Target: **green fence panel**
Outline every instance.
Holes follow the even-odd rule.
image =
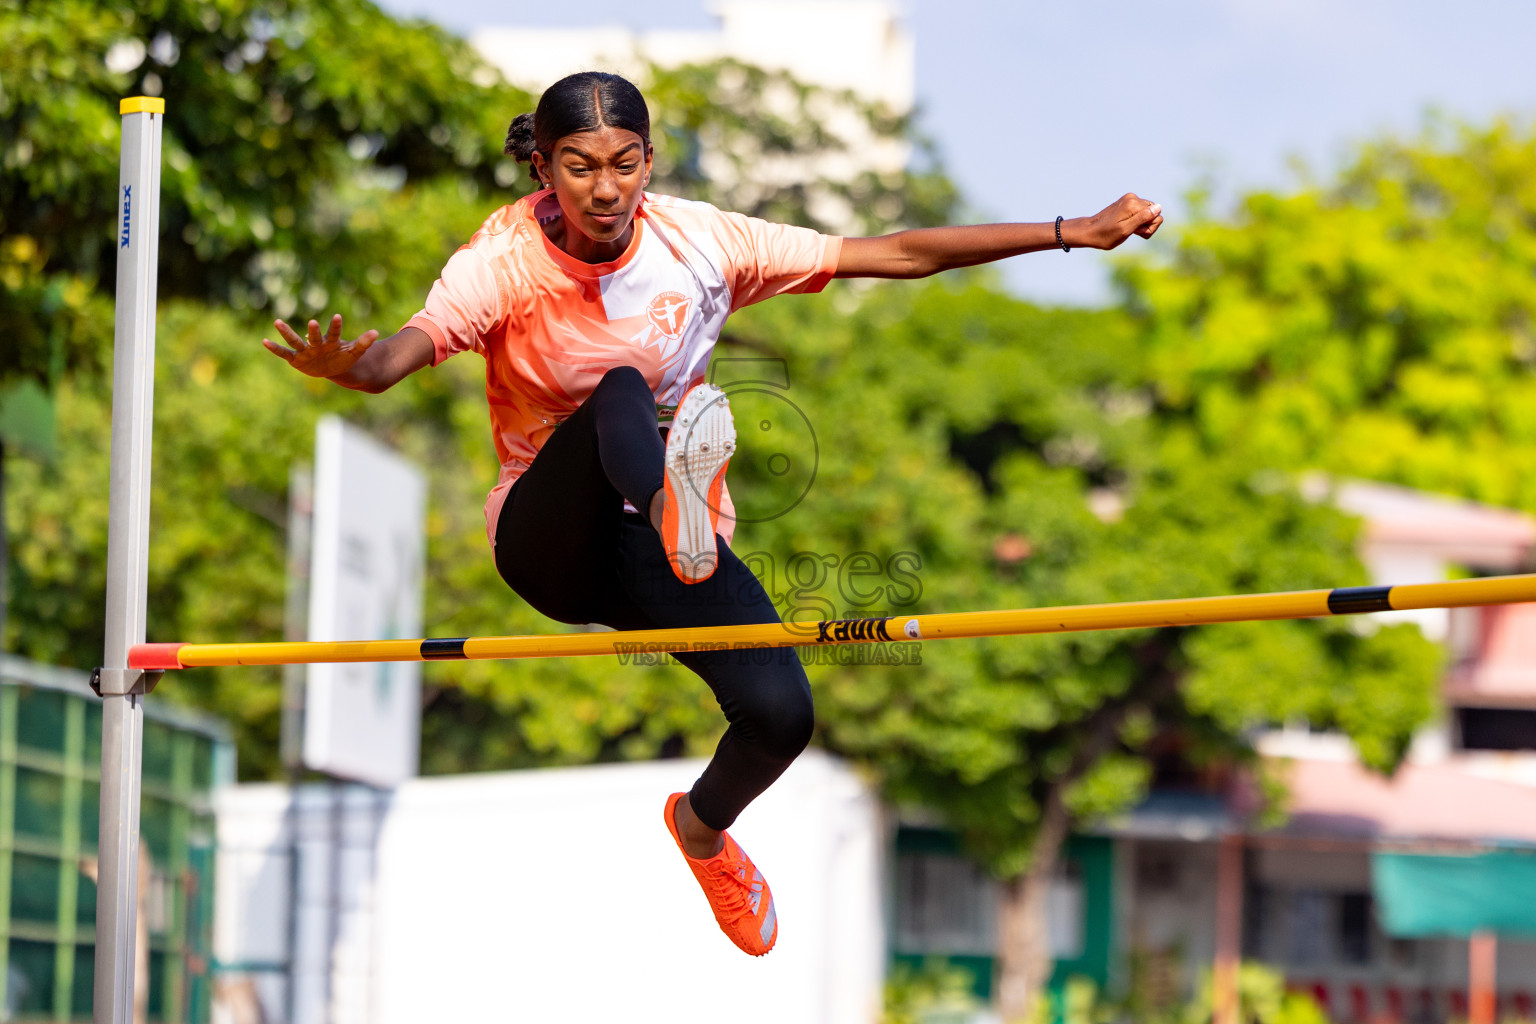
[[[68,695],[58,691],[27,689],[21,691],[17,709],[17,738],[19,747],[25,750],[41,752],[61,757],[65,748],[65,736],[66,702],[70,699]]]
[[[52,773],[18,766],[15,775],[15,796],[14,831],[16,836],[54,845],[62,829],[64,786],[62,777]]]
[[[9,944],[9,965],[7,1003],[17,1017],[50,1015],[53,1007],[55,959],[55,944],[13,938]]]
[[[93,983],[94,959],[95,950],[93,944],[77,944],[74,948],[74,973],[70,996],[69,1015],[73,1020],[91,1020],[94,998]],[[192,1019],[207,1020],[206,1016]]]
[[[52,925],[57,920],[59,912],[58,887],[60,863],[57,858],[17,852],[13,854],[11,876],[11,921],[16,922],[41,923]]]
[[[97,886],[85,873],[97,850],[100,800],[101,711],[82,674],[33,665],[0,654],[0,916],[0,1020],[89,1021],[92,1009]],[[226,729],[208,718],[157,703],[146,708],[142,834],[155,876],[160,913],[149,944],[151,1021],[200,1024],[209,1020],[211,995],[204,965],[211,959],[211,796],[214,785],[232,779],[233,759]]]

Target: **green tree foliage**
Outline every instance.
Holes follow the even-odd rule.
[[[0,352],[0,378],[36,380],[51,390],[58,413],[57,464],[11,458],[5,502],[13,541],[7,649],[46,661],[90,667],[101,655],[119,97],[144,92],[166,95],[152,548],[151,639],[281,636],[288,466],[309,460],[316,417],[334,411],[364,426],[430,469],[429,596],[433,630],[458,634],[533,631],[549,627],[506,590],[488,556],[480,507],[495,474],[478,364],[461,358],[374,399],[301,379],[258,346],[272,318],[343,312],[351,330],[394,328],[416,310],[444,261],[494,208],[528,190],[526,174],[500,152],[507,122],[535,99],[506,85],[461,42],[426,24],[395,21],[364,0],[163,0],[126,6],[76,0],[45,4],[0,1],[0,304],[10,339]],[[712,698],[677,667],[650,673],[594,663],[430,670],[424,758],[427,770],[587,761],[709,747],[719,722]],[[700,146],[736,155],[757,146],[791,162],[838,150],[840,140],[803,127],[808,109],[843,98],[738,64],[651,73],[661,187],[727,203],[746,194],[712,189],[695,174]],[[260,777],[276,769],[278,687],[273,671],[189,672],[161,694],[205,705],[237,724],[244,775]],[[827,187],[857,202],[874,227],[942,219],[954,195],[941,178],[896,177]],[[799,182],[760,188],[753,207],[792,222],[815,223],[814,192]],[[874,135],[900,138],[905,123],[865,108]],[[713,103],[710,81],[727,81],[738,103]],[[788,89],[788,114],[770,104]]]
[[[1209,969],[1202,973],[1195,995],[1182,1005],[1157,1005],[1148,998],[1148,991],[1162,987],[1145,979],[1146,965],[1133,956],[1129,965],[1131,977],[1122,996],[1108,996],[1087,978],[1077,977],[1069,980],[1061,992],[1041,1002],[1029,1019],[1034,1024],[1057,1020],[1065,1024],[1110,1024],[1115,1021],[1133,1020],[1147,1024],[1211,1024],[1216,1019],[1214,983]],[[1237,1020],[1245,1024],[1328,1024],[1328,1016],[1311,995],[1287,990],[1285,975],[1272,967],[1256,962],[1243,962],[1237,971]]]
[[[0,137],[7,139],[0,205],[4,233],[33,238],[45,272],[72,272],[94,281],[111,277],[116,257],[112,232],[118,164],[118,97],[142,93],[166,96],[160,254],[162,295],[191,297],[240,308],[298,307],[309,288],[378,301],[386,283],[357,272],[366,252],[389,264],[414,242],[409,221],[384,198],[447,182],[488,192],[517,178],[512,163],[499,152],[509,113],[527,107],[528,96],[507,86],[465,44],[424,23],[401,24],[364,0],[311,3],[282,0],[153,0],[133,5],[67,0],[46,5],[0,2],[4,78],[0,101]]]
[[[755,307],[733,320],[732,351],[779,352],[789,361],[792,398],[815,427],[822,457],[815,485],[793,514],[741,530],[737,550],[767,550],[785,567],[798,551],[918,555],[921,610],[1025,607],[1323,587],[1365,582],[1352,554],[1356,528],[1344,516],[1299,496],[1283,477],[1193,448],[1179,431],[1165,432],[1139,381],[1136,329],[1119,313],[1044,312],[975,284],[938,283],[916,287],[882,286],[850,312],[837,309],[844,295]],[[1342,620],[930,644],[920,666],[826,668],[815,671],[826,742],[874,765],[895,797],[942,810],[1005,877],[1025,868],[1044,808],[1054,800],[1087,814],[1116,811],[1145,790],[1149,745],[1164,733],[1158,721],[1187,722],[1208,740],[1207,759],[1244,751],[1246,732],[1257,724],[1301,717],[1350,730],[1378,768],[1394,765],[1412,728],[1429,714],[1438,658],[1412,628],[1362,632]],[[851,608],[830,578],[820,589],[842,615],[896,612],[889,604]],[[787,606],[808,601],[787,584],[779,589]]]
[[[262,314],[328,306],[397,323],[414,308],[444,256],[519,179],[498,152],[507,113],[528,106],[456,42],[425,26],[395,23],[367,4],[161,4],[130,12],[82,4],[3,9],[28,51],[8,54],[4,115],[30,145],[6,186],[7,296],[80,356],[60,393],[66,465],[20,472],[13,500],[24,510],[15,637],[34,656],[89,665],[98,645],[106,425],[104,303],[92,274],[101,274],[115,165],[115,95],[154,84],[168,93],[165,282],[158,383],[153,625],[157,637],[273,637],[278,633],[287,466],[306,455],[316,415],[330,410],[360,421],[431,468],[433,629],[452,634],[546,628],[506,592],[486,555],[478,505],[493,471],[473,361],[463,358],[376,399],[298,379],[255,345]],[[1246,449],[1225,453],[1185,429],[1169,383],[1179,343],[1152,287],[1175,273],[1142,271],[1159,402],[1148,401],[1138,332],[1123,315],[1040,312],[974,282],[839,290],[820,299],[781,300],[739,318],[725,353],[781,359],[820,454],[817,479],[793,513],[744,527],[737,547],[763,556],[787,611],[857,611],[827,581],[791,586],[790,565],[801,552],[840,564],[866,550],[889,572],[892,556],[910,552],[917,588],[886,587],[883,601],[916,600],[923,609],[1028,606],[1352,583],[1351,528],[1337,515],[1302,500]],[[927,653],[923,667],[815,667],[827,743],[876,765],[895,797],[942,808],[1004,875],[1022,871],[1046,807],[1106,813],[1140,793],[1159,715],[1183,715],[1224,752],[1255,722],[1300,715],[1350,728],[1375,764],[1389,765],[1426,708],[1430,658],[1401,630],[1364,635],[1331,623],[979,642]],[[433,666],[460,693],[427,760],[439,768],[639,756],[679,741],[703,751],[717,726],[708,696],[676,668],[589,664]],[[833,145],[821,134],[746,98],[771,86],[793,90],[802,115],[823,98],[735,64],[715,76],[742,104],[712,103],[708,68],[656,74],[657,121],[680,182],[691,172],[682,148],[706,144],[743,160]],[[246,756],[259,771],[271,765],[276,689],[244,671],[190,675],[182,687],[246,726]],[[146,56],[131,73],[108,70],[108,52],[138,39]],[[765,211],[804,221],[815,214],[770,189]],[[743,502],[769,479],[744,469]],[[75,137],[53,133],[74,109]],[[902,130],[870,112],[877,131]]]
[[[1044,311],[1002,296],[975,274],[923,285],[835,285],[822,297],[775,300],[734,318],[720,357],[777,365],[785,380],[737,402],[753,408],[731,476],[740,506],[751,513],[736,540],[787,613],[806,616],[1051,605],[1362,583],[1348,520],[1297,495],[1289,470],[1316,465],[1368,472],[1385,444],[1343,458],[1351,408],[1375,437],[1420,438],[1454,420],[1467,446],[1497,427],[1513,445],[1529,408],[1472,385],[1494,351],[1512,384],[1528,365],[1529,230],[1496,184],[1521,178],[1529,143],[1498,131],[1467,142],[1490,166],[1482,177],[1384,146],[1325,197],[1252,200],[1241,226],[1199,225],[1172,264],[1129,271],[1133,313]],[[117,96],[144,90],[168,95],[151,576],[151,639],[275,639],[280,635],[288,469],[309,457],[316,417],[340,412],[429,469],[428,622],[438,636],[550,630],[504,587],[488,555],[480,504],[495,475],[478,361],[461,357],[374,398],[300,378],[258,346],[272,315],[344,313],[352,330],[391,329],[416,309],[442,263],[491,210],[529,185],[499,151],[507,120],[532,104],[437,29],[391,20],[362,0],[162,0],[127,10],[102,3],[0,0],[1,310],[20,324],[2,370],[45,379],[56,389],[58,461],[17,463],[5,499],[13,531],[13,611],[5,646],[38,659],[87,667],[99,659],[106,511],[111,260]],[[894,800],[939,810],[1001,877],[1047,878],[1067,825],[1134,803],[1169,750],[1200,767],[1246,757],[1251,727],[1300,715],[1350,732],[1371,764],[1389,768],[1430,709],[1438,659],[1416,631],[1321,622],[929,644],[919,665],[811,665],[823,743],[864,762]],[[711,695],[680,667],[577,662],[431,664],[422,757],[429,772],[708,752],[721,728]],[[810,159],[844,144],[813,126],[833,96],[734,64],[655,73],[651,88],[662,186],[781,219],[815,224],[829,199],[851,202],[873,230],[943,219],[955,197],[939,175],[843,183],[701,178],[708,152],[740,169]],[[277,673],[240,669],[184,673],[156,696],[199,702],[235,723],[248,778],[276,769]],[[1412,287],[1389,272],[1419,234],[1463,246],[1478,266],[1476,312],[1424,260]],[[1436,411],[1407,368],[1421,365],[1487,400]],[[1394,181],[1419,167],[1446,191],[1438,206]],[[776,446],[816,473],[786,484],[769,460]],[[1477,233],[1493,223],[1508,233],[1504,248],[1477,249]],[[877,138],[910,126],[866,109]],[[1524,485],[1512,482],[1461,488],[1495,500]]]
[[[151,617],[156,635],[279,635],[288,464],[308,457],[316,414],[351,410],[386,427],[406,421],[428,438],[452,435],[450,376],[368,409],[337,389],[309,389],[258,348],[272,316],[340,308],[349,316],[399,324],[414,308],[444,259],[518,177],[499,145],[508,118],[532,100],[506,85],[463,44],[430,26],[397,22],[362,0],[316,3],[257,0],[31,4],[0,3],[0,136],[6,173],[0,179],[0,307],[11,331],[0,357],[0,378],[40,379],[54,391],[60,458],[51,466],[11,459],[6,504],[14,542],[7,648],[45,660],[88,667],[100,658],[114,250],[120,96],[166,94],[159,289],[163,307],[159,345]],[[277,696],[270,678],[190,677],[171,699],[198,699],[241,726],[242,755],[258,775],[274,767]]]
[[[1303,499],[1290,480],[1243,457],[1200,448],[1178,423],[1166,424],[1148,394],[1137,326],[1120,312],[1042,311],[960,277],[919,286],[880,286],[859,299],[846,293],[753,307],[733,320],[730,353],[777,354],[788,362],[792,398],[815,428],[821,459],[814,486],[792,514],[742,529],[735,548],[770,552],[767,563],[786,568],[799,552],[834,561],[867,550],[882,564],[901,551],[919,558],[920,595],[914,605],[851,607],[830,579],[819,590],[843,614],[1028,607],[1338,586],[1366,582],[1353,554],[1356,526],[1333,509]],[[1345,729],[1378,769],[1394,766],[1413,730],[1431,714],[1440,657],[1412,626],[1364,632],[1346,620],[999,639],[926,645],[921,665],[818,666],[810,671],[819,704],[822,742],[867,764],[895,802],[938,812],[1009,885],[1001,985],[1005,1016],[1020,1013],[1048,972],[1041,900],[1070,826],[1128,808],[1144,795],[1159,763],[1211,773],[1254,758],[1249,739],[1255,727],[1299,717]],[[786,606],[809,605],[802,574],[777,590]],[[739,449],[750,456],[750,415]]]
[[[1174,259],[1133,265],[1124,276],[1132,307],[1142,315],[1151,356],[1148,369],[1163,418],[1186,425],[1202,450],[1240,452],[1260,466],[1321,468],[1536,511],[1536,359],[1536,127],[1503,121],[1486,129],[1433,123],[1416,142],[1385,141],[1364,147],[1336,181],[1287,195],[1260,193],[1246,198],[1234,217],[1205,217],[1184,231]]]

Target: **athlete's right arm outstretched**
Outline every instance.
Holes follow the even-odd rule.
[[[418,328],[408,326],[381,341],[377,331],[369,330],[351,342],[341,339],[342,316],[336,313],[323,336],[317,321],[309,320],[306,337],[302,337],[281,319],[273,323],[287,347],[263,338],[266,348],[305,374],[328,379],[341,386],[369,393],[381,393],[416,371],[433,363],[433,342],[429,335]]]

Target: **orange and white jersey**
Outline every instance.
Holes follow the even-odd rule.
[[[424,309],[408,322],[433,338],[434,365],[458,352],[474,350],[486,359],[486,392],[501,472],[486,504],[487,530],[494,545],[496,519],[509,488],[528,466],[551,432],[585,400],[607,370],[624,365],[638,367],[653,390],[661,422],[666,422],[688,388],[704,379],[713,348],[730,312],[781,293],[821,291],[836,269],[842,238],[718,210],[707,204],[647,193],[635,215],[632,239],[620,258],[597,266],[576,260],[549,241],[540,225],[561,215],[556,196],[538,191],[496,211],[449,261],[431,290]]]

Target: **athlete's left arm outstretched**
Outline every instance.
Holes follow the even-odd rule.
[[[949,269],[982,264],[1017,255],[1058,247],[1055,223],[997,224],[905,230],[884,236],[843,239],[835,276],[908,279],[925,277]],[[1133,234],[1149,239],[1163,222],[1160,205],[1129,193],[1099,213],[1089,217],[1065,219],[1061,222],[1061,241],[1071,248],[1115,249]]]

